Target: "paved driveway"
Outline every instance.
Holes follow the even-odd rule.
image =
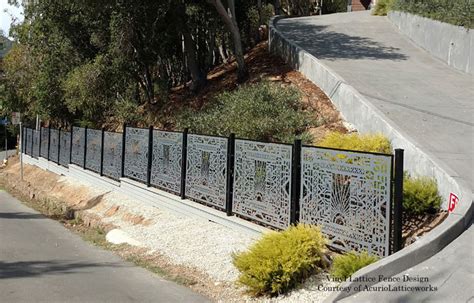
[[[276,26],[287,38],[308,51],[341,76],[384,113],[403,130],[412,137],[417,145],[436,156],[474,187],[474,77],[451,68],[415,45],[398,31],[386,17],[371,16],[369,11],[364,12],[337,14],[313,17],[283,19],[278,21]]]

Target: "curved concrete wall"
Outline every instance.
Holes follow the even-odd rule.
[[[391,11],[388,15],[389,20],[405,35],[411,39],[416,44],[427,51],[434,56],[440,59],[452,67],[459,70],[467,73],[474,74],[474,35],[473,31],[466,28],[449,24],[423,17],[403,12],[395,11]]]
[[[289,64],[322,89],[336,106],[346,120],[354,125],[361,133],[380,132],[387,136],[395,147],[405,149],[405,168],[413,174],[431,176],[437,179],[440,192],[444,199],[443,205],[446,209],[449,193],[456,193],[460,199],[458,206],[448,217],[444,222],[427,235],[408,247],[394,254],[364,268],[353,276],[393,276],[429,258],[439,251],[464,231],[470,222],[472,214],[472,192],[466,182],[458,177],[450,168],[430,154],[422,150],[409,135],[404,132],[353,87],[347,83],[343,78],[326,66],[315,57],[284,37],[274,24],[283,17],[276,16],[270,21],[269,42],[270,51],[279,55]],[[351,292],[342,292],[330,297],[330,300],[337,300],[352,294]],[[346,282],[341,286],[356,286],[357,282]]]

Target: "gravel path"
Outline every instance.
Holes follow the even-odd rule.
[[[158,208],[150,206],[115,192],[106,193],[100,205],[89,210],[102,218],[102,222],[112,224],[119,228],[153,252],[157,252],[169,258],[171,262],[197,269],[206,274],[217,284],[233,285],[238,276],[238,272],[232,263],[232,253],[246,249],[256,240],[252,235],[235,231],[229,228],[203,219],[180,216]],[[318,287],[336,286],[335,282],[328,281],[326,274],[320,274],[309,279],[298,289],[288,294],[274,298],[253,298],[243,295],[235,302],[321,302],[331,293],[326,291],[319,291]],[[97,187],[91,187],[91,193],[99,195],[107,192]],[[144,217],[143,224],[137,224],[129,217]],[[78,185],[77,180],[65,177],[64,182]],[[83,184],[90,187],[90,184]]]

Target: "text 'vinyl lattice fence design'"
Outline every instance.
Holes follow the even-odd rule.
[[[117,180],[121,177],[122,150],[123,139],[123,135],[120,133],[108,132],[104,132],[104,146],[103,173],[104,175]]]
[[[278,228],[285,228],[289,225],[290,221],[291,179],[292,157],[292,146],[288,145],[258,142],[243,140],[236,140],[235,143],[234,179],[233,212]]]
[[[83,166],[84,164],[85,139],[85,128],[73,127],[72,130],[72,147],[71,162],[76,165]]]
[[[201,202],[215,206],[222,209],[225,209],[226,193],[226,174],[227,152],[228,139],[219,137],[198,135],[188,135],[187,148],[186,196]]]
[[[311,147],[302,147],[302,173],[300,211],[300,222],[321,225],[323,231],[329,238],[331,246],[346,251],[354,250],[359,251],[365,250],[372,254],[386,257],[389,253],[390,226],[391,168],[392,156],[324,149]]]
[[[181,186],[182,147],[183,145],[183,133],[172,132],[153,130],[153,154],[151,170],[151,184],[160,188],[179,194]]]
[[[148,155],[149,131],[148,129],[132,128],[127,128],[125,138],[126,136],[125,149],[125,156],[124,175],[135,180],[147,183]]]

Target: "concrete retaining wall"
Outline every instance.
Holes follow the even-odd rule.
[[[472,191],[465,181],[458,177],[456,173],[432,155],[420,148],[410,136],[402,131],[399,127],[340,76],[325,65],[315,57],[284,37],[274,24],[283,17],[276,16],[270,21],[269,42],[270,51],[279,55],[288,63],[325,92],[346,120],[351,123],[362,133],[368,133],[381,132],[390,139],[394,147],[405,149],[405,168],[415,175],[433,176],[437,181],[440,193],[444,199],[442,207],[447,208],[449,193],[454,193],[459,197],[460,201],[454,212],[450,214],[446,220],[431,232],[412,245],[357,272],[354,277],[363,276],[377,276],[381,274],[388,277],[399,273],[431,257],[463,232],[470,222],[472,214]],[[343,298],[353,294],[350,292],[337,293],[330,297],[329,301]],[[346,282],[341,286],[356,286],[356,282]]]
[[[473,31],[466,28],[449,24],[423,17],[403,12],[393,11],[388,13],[388,17],[395,26],[405,35],[410,38],[413,42],[433,55],[445,62],[450,66],[454,68],[467,73],[474,74],[474,35]]]
[[[230,228],[257,236],[269,229],[252,223],[234,216],[228,217],[225,213],[190,200],[181,200],[179,197],[152,187],[148,187],[144,184],[125,178],[121,178],[119,182],[100,175],[91,171],[85,170],[82,167],[72,164],[68,167],[64,167],[40,157],[37,159],[23,153],[23,159],[25,164],[34,165],[42,169],[50,171],[56,174],[71,177],[83,183],[89,184],[94,187],[117,192],[123,194],[129,198],[151,206],[166,210],[178,215],[182,215],[203,220],[211,221]]]

